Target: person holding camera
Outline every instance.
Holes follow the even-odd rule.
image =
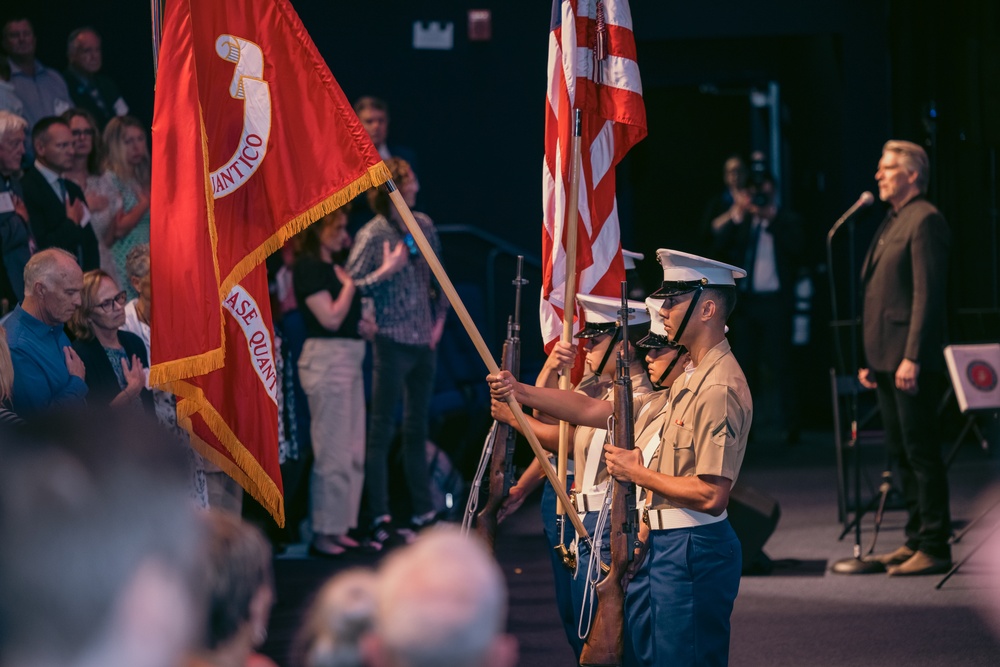
[[[749,384],[754,393],[760,392],[761,372],[765,367],[772,376],[771,386],[780,393],[781,420],[786,442],[793,444],[798,441],[800,428],[795,388],[789,362],[788,349],[791,338],[795,280],[804,243],[802,222],[797,215],[778,206],[775,200],[776,186],[774,179],[765,169],[751,169],[747,188],[735,193],[733,207],[712,221],[714,256],[725,262],[746,267],[749,276],[739,284],[740,307],[734,314],[731,336],[734,354],[746,372]]]

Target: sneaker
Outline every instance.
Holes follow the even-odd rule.
[[[436,512],[433,510],[422,515],[412,517],[408,527],[410,532],[416,533],[436,523],[438,519]]]
[[[394,528],[389,520],[382,520],[374,525],[368,537],[367,543],[370,548],[376,551],[386,550],[406,544],[408,542],[407,538]]]

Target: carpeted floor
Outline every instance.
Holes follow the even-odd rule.
[[[829,564],[852,555],[853,533],[838,541],[842,526],[838,520],[834,448],[830,433],[805,434],[802,443],[793,447],[766,441],[751,443],[739,482],[778,500],[783,517],[763,549],[775,564],[770,575],[744,576],[732,619],[731,665],[738,666],[841,666],[866,664],[919,666],[1000,664],[1000,646],[979,608],[984,596],[1000,597],[1000,591],[988,575],[1000,566],[1000,554],[979,551],[939,590],[934,587],[942,577],[891,578],[884,575],[848,576],[829,573]],[[511,600],[509,628],[520,640],[521,666],[551,667],[574,664],[552,601],[552,576],[536,504],[529,501],[497,534],[498,558],[508,580]],[[301,544],[275,560],[279,594],[265,651],[282,665],[289,665],[289,647],[305,604],[325,577],[348,566],[372,563],[371,556],[353,555],[334,562],[305,558]],[[969,442],[964,445],[950,470],[953,517],[958,528],[973,520],[1000,498],[1000,459]],[[994,509],[953,548],[956,561],[973,551],[1000,520],[1000,509]],[[890,509],[885,516],[876,551],[890,550],[902,544],[903,511]],[[883,452],[867,452],[863,493],[865,500],[878,483]],[[872,539],[872,514],[863,519],[863,541],[866,551]]]

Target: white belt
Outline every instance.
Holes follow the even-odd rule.
[[[606,491],[602,490],[589,493],[575,493],[570,496],[571,502],[579,514],[585,514],[592,511],[599,511],[602,507],[605,501]]]
[[[668,508],[666,509],[644,509],[643,514],[643,521],[653,530],[662,530],[694,527],[713,524],[726,519],[728,515],[725,510],[718,516],[714,516],[704,513],[684,508]]]

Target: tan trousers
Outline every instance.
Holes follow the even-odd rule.
[[[362,340],[333,338],[329,339],[309,338],[305,342],[298,364],[301,385],[307,396],[311,418],[310,429],[314,459],[310,483],[312,529],[317,534],[340,535],[357,526],[364,476],[366,431],[362,363],[365,353],[365,344]]]

